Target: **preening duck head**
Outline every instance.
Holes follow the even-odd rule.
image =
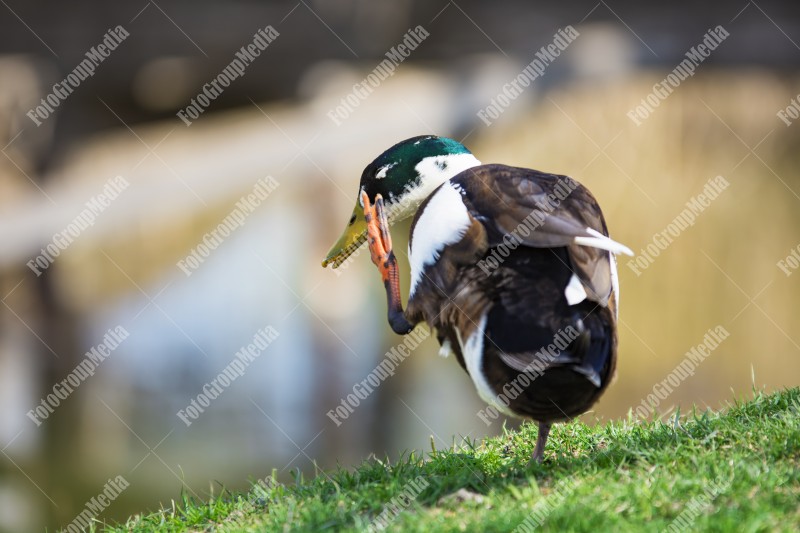
[[[362,174],[355,206],[343,234],[330,250],[322,264],[323,268],[329,264],[336,268],[341,264],[366,241],[366,224],[360,199],[361,191],[365,191],[372,202],[379,193],[383,198],[388,220],[390,224],[413,215],[426,197],[443,182],[464,170],[481,164],[464,145],[450,138],[429,135],[410,138],[394,145],[380,155],[365,168]]]

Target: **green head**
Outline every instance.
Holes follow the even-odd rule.
[[[410,138],[391,147],[379,156],[364,169],[361,178],[355,207],[343,234],[329,252],[321,266],[332,264],[335,269],[350,256],[366,239],[366,223],[359,197],[362,190],[366,192],[372,202],[378,193],[383,197],[385,209],[390,223],[404,219],[414,214],[423,200],[437,187],[459,172],[480,164],[467,148],[452,139],[428,135]]]

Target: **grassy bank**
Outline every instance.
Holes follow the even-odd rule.
[[[279,531],[364,530],[379,523],[397,531],[533,531],[592,531],[603,530],[628,531],[800,531],[800,389],[796,388],[767,395],[760,393],[721,412],[695,412],[662,422],[620,422],[592,428],[578,422],[554,427],[543,464],[526,466],[536,438],[536,426],[525,424],[520,431],[455,449],[410,454],[396,462],[367,461],[354,470],[320,474],[314,479],[283,486],[270,478],[257,483],[250,493],[218,495],[205,502],[189,500],[152,514],[132,517],[126,524],[107,528],[111,531]]]

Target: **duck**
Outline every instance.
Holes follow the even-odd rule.
[[[363,169],[355,206],[343,233],[321,264],[337,268],[366,242],[385,287],[388,323],[395,334],[404,335],[425,322],[439,341],[442,355],[452,355],[468,374],[482,400],[499,413],[536,422],[539,430],[530,462],[542,462],[551,424],[570,420],[588,411],[606,390],[615,373],[617,358],[617,328],[619,289],[615,254],[633,255],[628,247],[610,238],[605,218],[595,197],[585,186],[568,176],[500,164],[483,164],[462,143],[446,137],[427,135],[409,138],[387,149]],[[410,288],[404,309],[400,288],[398,264],[391,241],[391,225],[413,216],[408,243]]]

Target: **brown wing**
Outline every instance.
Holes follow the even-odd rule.
[[[524,245],[536,248],[567,247],[573,270],[583,284],[589,299],[607,307],[612,287],[609,251],[630,253],[625,247],[608,238],[607,227],[598,203],[588,190],[570,177],[503,165],[482,165],[462,172],[451,180],[461,188],[464,202],[471,214],[486,227],[489,246],[498,246],[504,242],[510,246]]]

